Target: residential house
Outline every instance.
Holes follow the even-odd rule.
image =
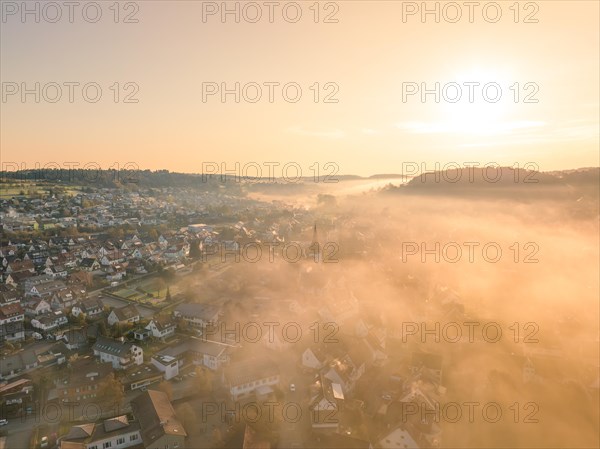
[[[70,353],[68,349],[63,342],[57,342],[49,349],[41,353],[35,352],[38,363],[40,367],[47,367],[57,365],[61,365],[66,362],[68,357]]]
[[[407,379],[403,385],[403,391],[399,401],[403,410],[408,410],[409,407],[416,412],[405,417],[408,423],[416,424],[431,425],[436,423],[435,412],[439,410],[440,398],[445,394],[446,390],[444,387],[440,386],[423,375],[425,373],[419,373]]]
[[[169,379],[179,374],[179,369],[184,366],[184,364],[191,362],[189,352],[190,340],[183,340],[185,341],[170,345],[158,351],[151,362],[162,372],[165,373],[165,378]],[[173,365],[175,361],[177,365]]]
[[[115,266],[108,267],[105,271],[107,272],[106,279],[108,281],[121,281],[126,275],[126,269],[125,265],[113,265]]]
[[[93,298],[89,298],[79,301],[72,309],[72,314],[77,317],[83,313],[87,318],[91,318],[99,316],[103,311],[103,306],[99,299]]]
[[[43,315],[51,312],[52,310],[51,306],[49,302],[50,298],[48,300],[40,298],[29,298],[24,304],[24,310],[26,315],[30,317],[35,317]]]
[[[19,341],[24,339],[24,310],[18,302],[11,302],[11,303],[0,305],[0,342],[11,341]]]
[[[151,364],[145,364],[133,367],[129,369],[121,381],[126,390],[137,390],[162,381],[164,378],[163,373]]]
[[[341,411],[341,404],[344,398],[341,385],[333,383],[329,379],[319,376],[317,381],[310,387],[311,395],[309,407],[311,419],[311,426],[313,431],[327,433],[336,432],[340,429]]]
[[[54,312],[46,314],[31,320],[31,324],[33,328],[41,330],[46,332],[57,328],[68,323],[68,320],[65,314],[61,311],[54,311]]]
[[[27,259],[25,260],[19,260],[17,259],[7,264],[5,272],[9,274],[18,272],[27,271],[31,273],[35,273],[35,269],[33,261]]]
[[[71,273],[68,279],[68,282],[84,286],[88,286],[92,285],[93,281],[93,275],[91,272],[83,271],[77,271],[72,273]]]
[[[168,245],[168,240],[162,235],[160,235],[158,239],[158,242],[160,246],[162,249],[166,249]]]
[[[314,345],[306,349],[305,350],[302,355],[302,366],[309,370],[313,370],[317,371],[324,367],[327,361],[327,355],[323,352],[319,346]]]
[[[223,374],[223,380],[229,391],[232,400],[236,401],[240,399],[257,396],[264,396],[270,394],[273,390],[271,387],[278,385],[280,380],[279,370],[276,364],[266,358],[255,358],[234,363],[226,367]]]
[[[163,340],[168,337],[174,335],[177,324],[172,320],[168,317],[158,317],[153,319],[152,319],[146,327],[147,330],[150,330],[153,337],[163,339]]]
[[[73,426],[67,435],[63,436],[60,441],[60,449],[123,449],[134,446],[141,446],[142,440],[140,429],[139,422],[135,421],[130,422],[127,415],[123,415],[108,419],[100,423],[90,423]]]
[[[102,362],[108,362],[112,363],[113,368],[118,370],[129,368],[134,365],[141,365],[143,362],[143,349],[129,342],[107,338],[108,337],[99,336],[92,348],[95,356],[99,357]]]
[[[419,449],[420,447],[416,441],[412,437],[409,432],[401,427],[397,427],[391,431],[385,434],[379,441],[378,447],[382,449]]]
[[[219,369],[230,360],[229,354],[231,349],[231,345],[224,344],[219,342],[202,340],[194,337],[187,340],[188,350],[188,354],[192,362],[196,365],[201,365],[214,371]]]
[[[33,286],[39,285],[42,284],[49,282],[53,282],[54,281],[53,277],[46,274],[35,276],[29,278],[25,280],[24,285],[24,291],[26,292],[30,292]]]
[[[100,264],[105,267],[114,266],[124,262],[126,257],[125,252],[123,251],[114,250],[109,252],[108,254],[104,255],[100,258]]]
[[[12,286],[16,288],[17,287],[24,284],[26,280],[34,276],[34,274],[28,271],[22,271],[20,272],[16,272],[8,274],[5,279],[5,283]]]
[[[91,272],[99,270],[102,267],[96,258],[91,258],[87,257],[82,259],[82,260],[79,264],[80,269],[87,272]]]
[[[20,297],[16,290],[12,290],[8,289],[4,291],[0,291],[0,306],[3,305],[14,303],[20,303],[21,298]]]
[[[4,357],[0,359],[0,380],[7,380],[18,376],[30,370],[40,367],[46,367],[55,365],[65,363],[68,351],[64,344],[57,343],[50,348],[42,352],[37,351],[32,348],[26,349],[13,355]]]
[[[205,328],[208,326],[215,326],[219,319],[220,310],[218,307],[210,305],[193,303],[179,304],[173,312],[173,316],[184,321],[190,326],[198,328]]]
[[[343,357],[334,359],[329,365],[330,366],[324,368],[322,372],[325,378],[329,379],[331,382],[336,383],[342,386],[344,394],[349,394],[354,388],[357,382],[365,371],[365,367],[364,364],[355,364],[349,355]]]
[[[6,411],[5,406],[9,406],[15,404],[21,404],[25,401],[31,401],[33,397],[34,386],[31,380],[23,378],[0,386],[0,407]]]
[[[62,370],[55,381],[56,390],[52,396],[57,398],[63,402],[84,401],[96,398],[99,392],[101,392],[109,377],[113,370],[111,363],[99,363],[94,359],[88,356],[70,363],[69,370]]]
[[[30,296],[42,297],[43,298],[50,297],[57,292],[66,289],[66,285],[63,281],[57,280],[53,280],[51,281],[45,282],[34,285],[31,288],[26,294]]]
[[[164,379],[168,380],[179,375],[179,371],[180,363],[183,364],[183,360],[173,356],[161,354],[155,354],[151,359],[151,363],[159,372],[163,373]]]
[[[137,308],[134,304],[129,304],[120,308],[116,308],[112,309],[109,315],[107,320],[109,325],[131,323],[131,324],[139,322],[140,318],[140,314]]]
[[[24,372],[37,366],[38,362],[37,359],[32,351],[25,351],[0,358],[0,380],[6,380],[11,379],[20,375]]]
[[[146,449],[176,449],[185,447],[185,441],[187,434],[183,426],[179,421],[171,404],[166,393],[159,391],[149,390],[134,398],[131,402],[132,410],[134,415],[139,421],[141,435],[143,444]]]
[[[78,350],[87,347],[89,344],[89,337],[96,337],[96,333],[92,331],[96,328],[92,326],[87,326],[77,329],[71,328],[60,334],[60,336],[57,335],[57,340],[61,339],[69,350]]]
[[[77,299],[73,293],[70,289],[66,289],[55,293],[52,297],[50,301],[51,308],[54,310],[61,310],[66,311],[72,308],[76,303]]]
[[[65,266],[61,265],[54,265],[50,267],[47,267],[44,271],[44,273],[49,275],[56,279],[63,279],[67,278],[68,274],[68,271],[67,271]]]

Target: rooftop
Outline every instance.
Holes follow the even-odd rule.
[[[142,439],[145,446],[149,446],[156,440],[165,435],[179,435],[185,437],[187,434],[183,426],[176,417],[175,412],[167,396],[164,392],[153,390],[148,390],[131,401],[132,409],[140,424]]]

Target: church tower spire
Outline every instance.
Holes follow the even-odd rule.
[[[316,222],[315,221],[313,228],[313,234],[311,243],[309,249],[309,255],[314,258],[316,262],[320,262],[321,255],[319,239]]]

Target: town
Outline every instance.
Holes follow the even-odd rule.
[[[335,198],[320,193],[313,208],[279,200],[265,201],[246,193],[238,184],[185,187],[74,186],[57,181],[4,179],[1,198],[0,293],[0,438],[8,448],[114,449],[119,448],[452,448],[473,422],[495,434],[510,431],[512,425],[537,422],[549,409],[540,409],[538,398],[543,390],[557,389],[563,375],[553,369],[562,359],[580,367],[578,379],[597,398],[598,378],[588,354],[566,354],[559,341],[560,328],[537,341],[532,323],[491,322],[466,308],[459,292],[408,269],[397,244],[387,242],[396,252],[397,271],[370,253],[384,240],[358,217],[339,213]],[[369,285],[347,268],[359,260],[395,287],[388,295],[407,299],[396,305],[370,298],[370,288],[381,287],[379,276]],[[494,354],[484,381],[464,368],[474,354]],[[236,257],[247,244],[261,249],[271,257]],[[293,258],[272,249],[274,245],[295,247]],[[336,244],[335,259],[324,253],[327,242]],[[531,441],[540,436],[536,428]]]

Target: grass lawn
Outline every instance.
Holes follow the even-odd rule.
[[[134,301],[141,303],[148,303],[154,305],[159,305],[165,301],[167,292],[167,284],[160,279],[153,278],[151,279],[146,279],[131,283],[112,292],[112,294],[127,300]],[[174,285],[169,285],[169,289],[171,296],[177,294],[181,289]]]

